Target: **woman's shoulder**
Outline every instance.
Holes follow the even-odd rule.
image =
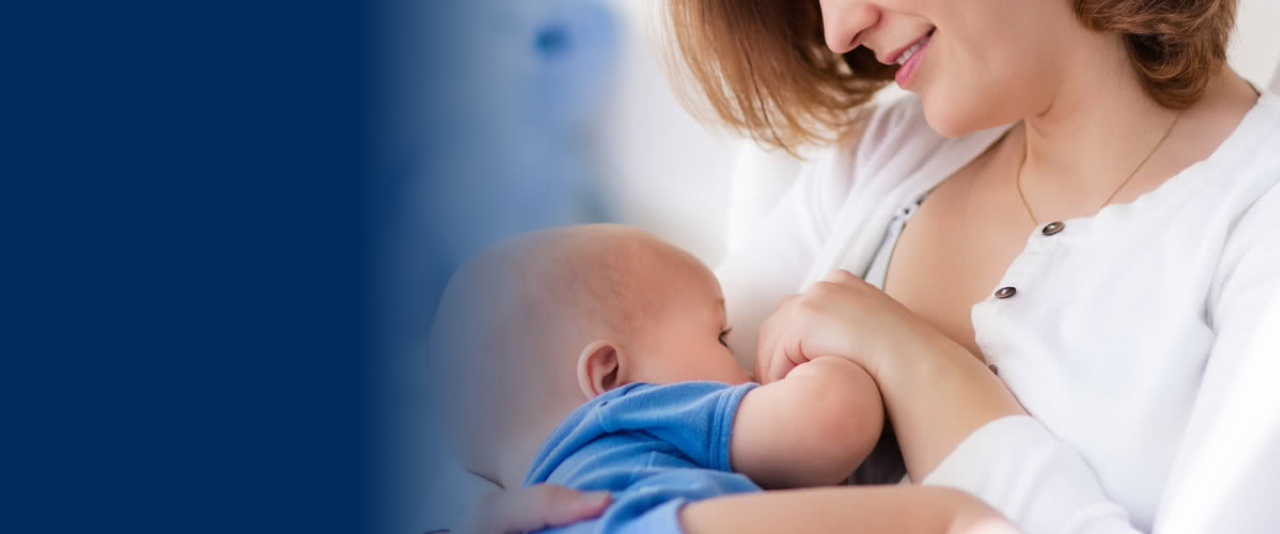
[[[1280,189],[1280,95],[1264,91],[1232,132],[1213,152],[1208,158],[1191,167],[1187,173],[1199,178],[1198,187],[1185,189],[1203,203],[1212,203],[1213,209],[1240,216],[1260,213],[1256,205],[1264,196],[1275,196]],[[1280,216],[1280,212],[1270,213],[1263,211],[1267,217]]]
[[[1228,156],[1233,160],[1254,168],[1261,167],[1273,170],[1280,169],[1280,95],[1265,90],[1228,140],[1230,147]]]
[[[1280,95],[1264,92],[1242,122],[1220,150],[1221,154],[1216,153],[1209,159],[1218,161],[1208,169],[1239,177],[1228,182],[1226,194],[1237,199],[1236,203],[1244,208],[1238,218],[1266,221],[1257,224],[1266,228],[1265,234],[1274,234],[1274,228],[1280,224]]]

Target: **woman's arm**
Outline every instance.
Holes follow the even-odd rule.
[[[794,532],[819,533],[900,534],[1012,534],[1018,531],[998,513],[969,494],[945,488],[928,488],[905,486],[869,486],[778,491],[728,496],[688,504],[680,512],[681,525],[688,534],[736,534]]]

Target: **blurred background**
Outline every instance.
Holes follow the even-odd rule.
[[[376,450],[385,492],[376,501],[374,516],[386,519],[383,532],[422,532],[443,516],[456,515],[483,485],[433,462],[421,414],[419,337],[449,272],[468,255],[502,237],[551,225],[604,221],[638,225],[686,249],[714,266],[723,253],[731,222],[760,213],[790,185],[800,161],[697,123],[678,103],[666,71],[662,13],[660,0],[496,0],[427,7],[404,1],[385,13],[392,81],[399,93],[386,98],[391,127],[379,146],[387,148],[383,205],[395,206],[386,216],[388,242],[380,248],[386,256],[384,318],[385,362],[373,387],[383,398],[383,449]],[[1230,51],[1230,63],[1256,86],[1280,90],[1280,1],[1241,0],[1238,29]],[[900,98],[904,94],[891,87],[880,98]],[[430,126],[448,124],[448,131]]]

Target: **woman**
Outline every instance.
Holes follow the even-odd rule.
[[[720,120],[765,142],[791,149],[833,136],[839,140],[820,149],[793,190],[746,241],[735,245],[720,273],[734,325],[734,352],[754,360],[758,380],[771,381],[817,355],[850,353],[877,379],[911,481],[966,490],[1028,532],[1155,532],[1184,528],[1242,532],[1267,527],[1265,500],[1280,496],[1280,480],[1246,475],[1205,495],[1205,474],[1280,465],[1280,424],[1261,406],[1238,408],[1228,396],[1256,357],[1251,346],[1280,276],[1280,97],[1260,93],[1225,65],[1225,49],[1235,15],[1235,0],[1148,1],[1144,0],[822,0],[818,2],[669,0],[680,58]],[[538,512],[500,514],[499,527],[572,520],[599,508],[571,498]],[[1242,457],[1223,455],[1213,442],[1227,420],[1255,429],[1256,443],[1239,443]],[[500,496],[505,511],[534,507],[535,500],[570,494],[553,487]],[[885,107],[866,103],[891,78],[915,96]],[[809,515],[835,514],[841,507],[816,500],[797,506]],[[848,487],[847,506],[868,494]]]

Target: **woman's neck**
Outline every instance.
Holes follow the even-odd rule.
[[[1084,65],[1063,71],[1061,88],[1040,112],[1025,119],[1022,127],[1014,131],[1010,162],[1017,166],[1025,151],[1026,161],[1021,165],[1022,183],[1027,196],[1039,214],[1056,219],[1092,214],[1134,172],[1134,182],[1126,186],[1114,202],[1123,202],[1157,186],[1181,169],[1208,156],[1226,138],[1257,99],[1252,87],[1228,68],[1212,80],[1203,99],[1185,111],[1177,112],[1160,107],[1147,96],[1126,57],[1117,52],[1118,56],[1103,65]],[[1172,135],[1161,143],[1167,131]],[[1143,164],[1149,153],[1153,158]]]
[[[1063,66],[1058,90],[1039,113],[1025,119],[1023,131],[1026,152],[1025,173],[1039,182],[1054,182],[1083,191],[1108,190],[1115,187],[1153,147],[1175,118],[1176,113],[1158,106],[1146,95],[1121,46],[1117,42],[1105,61],[1098,62],[1093,55],[1090,62]]]

